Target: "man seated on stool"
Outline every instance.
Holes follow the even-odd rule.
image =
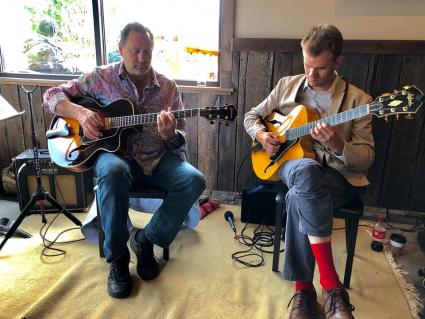
[[[129,203],[129,189],[135,184],[149,182],[167,190],[169,194],[157,210],[148,224],[131,238],[130,245],[137,257],[137,273],[143,280],[150,280],[159,276],[159,268],[153,252],[153,244],[166,248],[174,239],[194,202],[198,199],[205,187],[205,180],[202,174],[180,156],[185,149],[186,125],[184,119],[176,119],[171,112],[183,109],[182,101],[175,82],[156,72],[151,65],[154,37],[149,29],[137,22],[128,24],[121,32],[118,47],[124,61],[100,67],[65,84],[45,91],[43,106],[46,110],[60,116],[77,120],[88,138],[96,140],[102,137],[101,130],[104,124],[99,115],[91,110],[70,102],[70,97],[89,96],[106,105],[119,98],[126,98],[143,113],[158,113],[157,126],[145,126],[143,130],[129,136],[127,154],[121,157],[116,154],[106,152],[100,153],[95,163],[95,170],[98,188],[97,193],[100,212],[105,235],[104,248],[105,257],[110,266],[108,281],[108,293],[114,298],[125,298],[131,293],[132,285],[129,269],[130,254],[127,245],[129,234],[127,226]]]
[[[370,115],[333,127],[321,122],[311,130],[312,146],[316,159],[305,158],[293,159],[284,162],[279,170],[280,179],[287,185],[286,205],[287,215],[285,243],[284,278],[295,282],[295,293],[292,299],[292,306],[289,318],[317,318],[317,294],[312,283],[316,261],[320,275],[320,283],[324,292],[324,309],[326,318],[353,318],[352,312],[354,308],[350,303],[348,293],[343,287],[334,266],[331,245],[333,211],[354,199],[368,183],[366,176],[367,169],[372,165],[374,158],[374,146]],[[371,97],[353,85],[349,84],[338,75],[337,70],[342,63],[342,51],[343,41],[342,34],[335,26],[323,24],[312,28],[301,41],[305,74],[285,77],[280,80],[267,98],[245,115],[244,124],[249,135],[261,144],[268,155],[273,156],[279,149],[280,141],[277,135],[267,131],[262,121],[275,110],[287,115],[296,106],[300,104],[314,108],[324,117],[371,102]]]

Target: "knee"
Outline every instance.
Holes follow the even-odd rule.
[[[294,186],[301,188],[306,192],[316,192],[321,190],[325,185],[325,176],[324,171],[321,165],[314,161],[309,161],[298,167],[294,173]]]
[[[206,183],[205,178],[201,172],[194,168],[190,168],[192,169],[186,171],[181,177],[180,181],[175,181],[177,182],[175,185],[176,189],[187,194],[194,194],[198,196],[202,194],[206,187]]]
[[[296,174],[300,177],[307,178],[311,178],[315,179],[320,178],[324,176],[324,171],[322,167],[318,162],[314,161],[310,161],[306,162],[297,169]]]
[[[205,190],[206,186],[206,181],[204,176],[200,171],[196,170],[191,174],[189,185],[191,185],[192,191],[200,194]]]
[[[130,186],[132,181],[130,170],[128,166],[123,164],[125,163],[118,162],[100,163],[98,162],[95,168],[96,178],[98,183],[107,182],[114,183],[112,184],[123,186]]]

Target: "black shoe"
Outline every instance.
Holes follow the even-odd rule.
[[[132,288],[132,282],[130,274],[129,269],[130,254],[127,248],[124,252],[110,263],[110,270],[108,278],[108,292],[111,297],[118,298],[125,298],[129,296],[131,292]]]
[[[140,277],[144,280],[151,280],[155,278],[159,275],[159,266],[153,252],[153,243],[149,241],[144,232],[144,229],[139,229],[131,238],[130,245],[132,250],[135,252],[137,259],[137,272]],[[136,240],[137,236],[141,237],[140,241]],[[142,232],[139,236],[139,232]]]

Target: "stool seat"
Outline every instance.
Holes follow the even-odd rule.
[[[145,183],[133,187],[129,190],[130,196],[128,197],[133,198],[158,198],[163,199],[168,195],[168,191],[160,187],[150,183]]]
[[[334,216],[338,218],[344,218],[345,214],[350,214],[362,216],[364,208],[363,203],[360,197],[356,197],[356,198],[342,207],[334,211]]]

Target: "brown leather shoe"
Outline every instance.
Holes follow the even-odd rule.
[[[331,289],[327,292],[324,292],[324,312],[327,319],[354,319],[354,317],[351,312],[354,311],[354,306],[350,304],[349,296],[347,292],[344,288],[334,288],[336,289]]]
[[[293,296],[289,302],[287,308],[288,308],[292,301],[292,308],[288,319],[315,319],[317,315],[318,310],[317,297],[316,290],[312,290],[314,291],[310,293],[303,291],[297,291]]]

